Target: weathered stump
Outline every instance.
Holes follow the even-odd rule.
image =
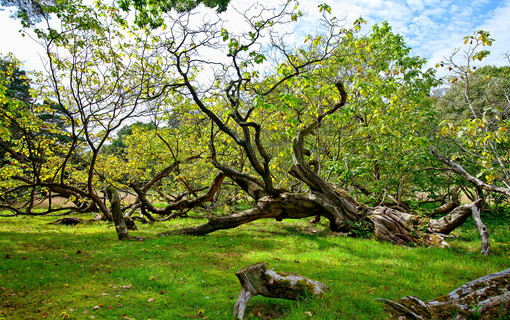
[[[407,296],[397,301],[393,301],[385,299],[378,299],[384,302],[393,317],[400,319],[428,319],[432,320],[453,319],[506,319],[510,314],[510,268],[503,271],[491,274],[463,285],[448,294],[429,301],[422,301],[413,296]]]
[[[105,190],[111,205],[111,209],[116,230],[119,240],[122,240],[128,238],[128,230],[123,215],[121,208],[120,198],[118,194],[116,189],[112,186],[108,186]]]
[[[236,274],[241,284],[242,288],[234,307],[233,314],[239,319],[243,320],[249,298],[258,295],[273,298],[278,298],[292,300],[297,300],[309,297],[317,297],[323,295],[325,292],[330,290],[327,286],[321,283],[293,273],[280,272],[276,272],[267,268],[266,262],[261,262],[249,266],[243,269],[239,270]]]

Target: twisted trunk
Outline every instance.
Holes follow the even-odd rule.
[[[505,319],[510,313],[510,268],[506,270],[483,277],[463,285],[448,294],[429,301],[423,301],[413,296],[408,296],[396,301],[381,299],[394,318],[403,319],[423,320],[464,319]]]
[[[336,86],[341,98],[339,102],[329,107],[324,107],[324,112],[320,113],[313,122],[298,132],[293,140],[293,164],[289,171],[290,174],[304,183],[309,187],[308,193],[294,193],[275,189],[267,184],[267,179],[260,180],[226,166],[218,161],[214,144],[215,132],[211,126],[210,146],[212,163],[256,201],[256,205],[248,210],[228,216],[216,217],[210,216],[207,222],[201,225],[165,232],[164,235],[175,234],[185,234],[204,235],[218,230],[231,228],[260,219],[274,218],[279,221],[286,219],[298,219],[314,216],[316,221],[322,216],[329,220],[331,230],[346,232],[361,224],[370,229],[376,239],[387,241],[402,245],[412,244],[439,245],[446,245],[443,234],[447,234],[464,222],[472,210],[473,204],[460,207],[445,217],[436,221],[430,221],[411,214],[385,207],[371,208],[358,202],[344,190],[337,188],[324,179],[314,170],[310,166],[313,160],[304,159],[311,154],[304,147],[305,138],[321,126],[323,120],[344,106],[347,100],[347,94],[342,83],[337,81]],[[260,134],[260,125],[243,123],[243,130],[250,126],[254,126],[256,133]],[[234,136],[233,140],[241,146],[246,147],[246,141]],[[263,154],[264,163],[269,162],[269,157],[261,147],[259,151]],[[220,130],[228,134],[223,123],[217,124]],[[246,139],[249,135],[249,131],[244,130]],[[256,146],[260,145],[259,139]]]

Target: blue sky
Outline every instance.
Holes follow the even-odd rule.
[[[361,16],[368,21],[368,26],[387,20],[396,33],[403,35],[407,45],[413,49],[413,54],[429,59],[429,67],[434,65],[463,44],[463,37],[481,29],[490,31],[495,41],[491,49],[492,53],[485,63],[499,65],[508,65],[508,60],[504,59],[503,55],[510,50],[510,0],[480,0],[476,1],[450,0],[342,0],[331,1],[323,0],[304,0],[300,2],[306,8],[305,12],[309,13],[315,11],[319,3],[326,2],[332,9],[332,13],[339,18],[346,18],[349,23]]]
[[[429,60],[429,67],[434,65],[452,52],[455,48],[461,46],[463,37],[478,29],[488,30],[496,40],[491,48],[492,53],[485,63],[499,65],[508,65],[508,61],[504,59],[503,55],[510,50],[510,0],[482,0],[474,1],[452,0],[346,0],[300,0],[300,8],[307,15],[299,25],[296,36],[305,31],[314,32],[319,15],[318,5],[325,2],[332,8],[332,14],[340,18],[346,18],[348,24],[361,16],[368,21],[367,32],[371,24],[388,21],[395,32],[403,35],[408,46],[413,47],[413,53]],[[2,44],[0,53],[4,54],[11,51],[20,59],[25,62],[27,69],[42,69],[36,45],[28,37],[22,38],[18,32],[19,22],[9,19],[9,12],[3,11],[0,15],[0,40]],[[231,6],[241,8],[253,3],[253,1],[239,0],[232,0]],[[263,5],[273,5],[284,0],[260,0]]]

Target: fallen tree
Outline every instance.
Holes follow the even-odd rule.
[[[321,283],[293,273],[283,272],[276,272],[268,268],[265,262],[256,263],[240,270],[236,274],[241,284],[242,289],[234,306],[233,315],[241,320],[244,319],[244,315],[247,307],[248,302],[253,296],[260,295],[271,298],[277,298],[291,300],[297,300],[312,297],[319,297],[331,290],[328,287]]]
[[[166,232],[162,235],[181,234],[204,235],[218,230],[231,228],[260,219],[298,219],[311,217],[328,219],[331,231],[348,232],[362,226],[378,239],[402,245],[446,245],[444,237],[472,216],[477,203],[440,209],[438,213],[447,214],[442,218],[434,220],[418,214],[401,211],[382,205],[384,198],[376,205],[370,206],[360,202],[346,190],[330,182],[330,175],[321,170],[321,153],[315,149],[315,156],[309,148],[316,148],[317,140],[327,126],[342,125],[332,120],[344,111],[349,96],[343,82],[354,82],[342,68],[360,71],[355,75],[364,76],[363,70],[356,69],[358,59],[342,65],[354,51],[362,56],[373,77],[378,77],[387,70],[379,70],[381,60],[386,58],[389,66],[398,58],[408,59],[408,49],[403,46],[400,52],[390,52],[385,56],[357,52],[361,40],[366,46],[385,46],[384,41],[392,45],[402,45],[401,40],[394,37],[387,26],[374,27],[373,34],[354,42],[354,30],[338,29],[335,22],[324,20],[329,34],[309,38],[312,44],[308,50],[289,50],[283,40],[274,38],[268,49],[279,53],[283,60],[278,62],[278,72],[257,82],[249,75],[254,57],[269,58],[271,53],[259,52],[257,40],[267,32],[273,30],[287,18],[296,19],[284,7],[281,11],[261,9],[260,15],[244,15],[251,32],[240,36],[232,35],[211,23],[206,32],[203,28],[191,29],[185,16],[172,22],[172,36],[162,47],[175,63],[174,70],[177,80],[170,85],[178,89],[177,97],[187,96],[210,124],[209,147],[211,163],[253,200],[254,207],[240,212],[223,216],[209,215],[207,223]],[[287,109],[293,109],[292,114],[287,116],[297,118],[297,123],[289,121],[289,134],[283,142],[288,143],[288,172],[297,187],[288,187],[276,180],[273,151],[279,152],[269,137],[278,134],[278,130],[287,129],[285,122],[270,118],[277,114],[283,118]],[[407,103],[415,105],[408,96],[420,92],[425,96],[428,92],[422,80],[432,75],[417,73],[422,63],[414,59],[416,63],[394,69],[397,74],[407,67],[409,82],[392,87],[402,100],[399,110]],[[217,35],[229,44],[227,59],[211,62],[207,65],[215,70],[216,83],[208,87],[195,76],[194,70],[202,68],[204,63],[199,48],[218,49]],[[367,119],[355,112],[345,121],[354,126],[368,126]],[[405,177],[399,178],[398,197],[387,196],[402,207],[401,187]],[[383,84],[377,93],[383,98],[389,84],[384,76],[376,80]],[[361,86],[352,90],[351,103],[360,96]],[[381,163],[376,161],[374,167],[376,177],[381,178]],[[339,148],[338,155],[330,160],[342,162]],[[352,140],[367,141],[368,134]],[[341,135],[341,130],[330,129],[334,134]],[[389,105],[383,100],[378,102],[385,107]],[[310,88],[310,94],[302,93]],[[325,141],[333,137],[327,134]],[[275,130],[270,124],[277,124]],[[370,192],[358,185],[366,193]],[[325,155],[329,151],[324,147]]]
[[[440,219],[429,219],[383,206],[371,207],[358,202],[346,191],[336,187],[319,176],[309,165],[305,159],[307,152],[304,147],[304,138],[322,125],[322,121],[329,115],[333,114],[346,104],[347,94],[342,83],[338,81],[336,85],[341,100],[318,115],[312,123],[299,131],[293,141],[293,164],[289,171],[291,175],[303,182],[310,189],[305,194],[275,189],[272,184],[268,163],[270,159],[260,142],[260,126],[253,124],[256,134],[255,140],[256,148],[246,142],[251,141],[250,130],[245,130],[243,139],[239,138],[217,118],[212,117],[221,129],[232,134],[239,145],[243,147],[255,169],[259,168],[263,181],[219,163],[216,158],[213,133],[210,140],[213,164],[223,172],[256,201],[256,205],[251,209],[231,215],[218,217],[210,216],[207,223],[198,226],[169,231],[161,235],[180,234],[204,235],[218,230],[231,228],[260,219],[274,218],[278,221],[285,219],[299,219],[313,216],[318,217],[322,216],[329,219],[331,231],[348,232],[358,223],[364,223],[370,230],[376,239],[383,240],[402,245],[446,245],[444,237],[467,220],[477,209],[478,202],[460,206]],[[209,113],[209,111],[197,97],[196,103]],[[260,158],[265,159],[262,166],[254,150],[258,150]],[[484,253],[489,253],[484,244]],[[240,120],[241,126],[247,126]],[[189,83],[189,89],[194,89]]]
[[[475,212],[476,203],[457,207],[443,218],[434,220],[382,205],[388,191],[383,187],[369,206],[363,203],[333,182],[330,175],[346,155],[340,147],[332,157],[331,145],[339,142],[345,128],[370,127],[369,119],[373,114],[384,115],[394,112],[394,117],[380,117],[379,124],[367,132],[355,132],[348,140],[376,145],[375,135],[388,135],[386,128],[398,121],[414,121],[405,108],[420,114],[418,101],[429,93],[434,74],[420,71],[425,62],[409,55],[410,50],[386,23],[376,27],[366,36],[357,35],[363,21],[359,19],[351,29],[344,28],[337,19],[323,16],[325,34],[306,37],[309,47],[289,49],[278,29],[293,22],[302,14],[289,2],[277,9],[254,6],[243,14],[248,32],[224,29],[219,16],[194,25],[191,13],[177,13],[168,20],[167,32],[160,35],[137,37],[127,53],[124,44],[103,35],[126,27],[119,18],[111,25],[107,17],[95,17],[94,12],[113,12],[117,9],[98,2],[95,7],[79,6],[79,13],[62,11],[62,16],[73,22],[62,24],[58,48],[52,48],[54,31],[39,30],[42,39],[50,40],[47,49],[51,75],[50,84],[44,91],[60,110],[69,129],[54,127],[46,135],[34,130],[33,122],[48,125],[34,114],[21,120],[10,114],[6,123],[26,131],[14,150],[10,141],[0,139],[0,147],[18,167],[9,178],[16,187],[8,187],[9,194],[23,193],[31,198],[27,213],[31,212],[36,193],[43,191],[77,201],[77,211],[96,210],[107,220],[114,221],[113,214],[101,192],[105,184],[120,181],[130,184],[138,197],[125,215],[129,217],[138,209],[151,221],[169,219],[213,199],[226,177],[255,202],[252,208],[232,215],[212,216],[202,225],[170,231],[164,234],[207,234],[216,230],[232,228],[258,219],[271,218],[278,220],[323,217],[329,220],[331,231],[349,232],[362,225],[378,239],[405,245],[426,244],[444,244],[443,234],[448,234]],[[165,179],[169,185],[176,181],[169,176],[185,157],[173,155],[173,164],[158,157],[153,161],[166,163],[153,178],[110,173],[118,170],[100,170],[103,152],[111,137],[124,124],[141,116],[154,115],[158,121],[169,123],[161,114],[169,114],[181,107],[185,115],[198,121],[186,141],[189,160],[206,153],[193,149],[195,141],[206,136],[210,124],[209,153],[205,158],[220,172],[208,185],[173,198],[165,209],[155,208],[147,197],[149,190]],[[54,148],[50,133],[68,132],[68,141],[60,143],[59,154],[51,162],[46,155]],[[388,195],[401,209],[407,206],[401,201],[405,174],[401,172],[395,197]],[[374,176],[381,180],[383,166],[376,153],[372,153]],[[68,55],[55,55],[53,49],[64,52],[82,52],[73,64],[66,60]],[[86,17],[102,28],[81,30],[81,17]],[[270,59],[274,71],[261,75],[258,65]],[[425,120],[397,131],[393,137],[407,136],[412,127],[419,127]],[[344,113],[348,95],[344,83],[352,84],[349,106],[354,110]],[[215,79],[203,79],[200,70],[211,68]],[[370,196],[368,188],[351,181],[350,190],[357,188]],[[399,157],[399,149],[386,152],[386,159]],[[168,127],[186,127],[183,117]],[[38,149],[40,137],[48,137],[44,148]],[[75,68],[80,64],[86,65],[96,60],[89,69]],[[126,66],[122,54],[133,57]],[[365,151],[356,150],[356,157],[363,158]],[[324,162],[333,163],[325,174]],[[144,170],[152,172],[152,159]],[[110,198],[118,211],[117,199]],[[208,189],[202,196],[194,192]],[[104,89],[96,84],[106,82]],[[386,172],[388,182],[393,174]],[[409,150],[417,145],[404,145]],[[14,215],[21,214],[13,206]],[[206,54],[212,61],[204,61]],[[117,223],[124,234],[122,223]]]
[[[423,301],[411,295],[395,301],[384,299],[378,299],[385,303],[386,308],[390,311],[392,316],[399,319],[427,320],[458,319],[505,319],[510,313],[510,269],[488,275],[465,284],[454,290],[446,295],[427,301]]]

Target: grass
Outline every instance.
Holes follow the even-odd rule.
[[[187,236],[156,237],[157,233],[182,225],[200,223],[195,219],[181,219],[153,225],[139,225],[139,230],[129,234],[147,237],[145,241],[117,241],[114,228],[90,223],[73,226],[47,225],[54,217],[21,217],[0,219],[0,319],[232,319],[232,308],[241,288],[235,274],[238,269],[259,261],[265,261],[276,271],[295,272],[324,283],[332,289],[324,299],[296,302],[257,296],[250,300],[246,319],[384,319],[388,316],[382,305],[375,298],[397,299],[410,294],[428,300],[447,293],[465,282],[509,267],[510,239],[510,218],[504,211],[496,218],[486,221],[492,240],[491,256],[486,257],[479,254],[480,243],[473,223],[467,223],[457,234],[450,249],[428,248],[406,248],[372,240],[347,238],[328,232],[325,224],[312,227],[304,221],[259,221],[231,230],[220,231],[203,237]]]

